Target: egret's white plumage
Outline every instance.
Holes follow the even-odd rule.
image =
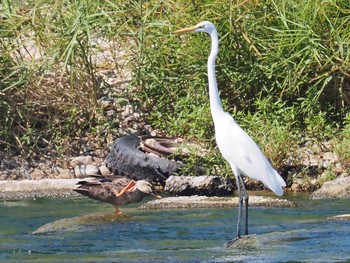
[[[265,156],[257,145],[247,133],[243,131],[228,113],[224,113],[218,124],[215,124],[215,131],[216,141],[220,151],[225,159],[229,162],[233,171],[236,171],[235,176],[238,174],[236,173],[245,175],[253,179],[261,181],[277,195],[283,195],[283,191],[282,186],[285,186],[285,182],[278,173],[274,170]]]
[[[241,175],[244,175],[256,180],[260,181],[277,195],[283,195],[283,188],[286,184],[282,178],[273,168],[268,160],[258,146],[246,132],[242,130],[231,116],[223,110],[218,92],[215,73],[215,60],[218,53],[218,49],[219,43],[217,30],[211,22],[205,21],[194,26],[176,31],[173,33],[196,32],[204,32],[210,35],[211,39],[211,51],[209,56],[207,65],[208,73],[209,95],[210,101],[211,112],[214,123],[216,141],[219,149],[223,156],[229,163],[235,176],[239,193],[240,200],[240,204],[238,216],[237,234],[237,238],[240,238],[240,221],[243,198],[240,187],[244,189],[244,195],[246,206],[246,235],[248,232],[247,220],[248,214],[248,197]]]

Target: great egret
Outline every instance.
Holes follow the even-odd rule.
[[[119,205],[123,205],[140,202],[146,194],[150,194],[157,198],[162,198],[156,194],[152,184],[147,181],[143,180],[135,181],[125,177],[117,176],[103,177],[105,176],[96,175],[95,177],[89,178],[82,180],[77,183],[78,186],[73,190],[81,194],[89,197],[96,200],[103,202],[109,203],[115,206],[115,211],[116,215],[121,214],[121,212],[118,207]]]
[[[205,21],[194,26],[185,28],[174,32],[176,34],[188,32],[203,32],[209,34],[211,38],[211,50],[207,63],[210,105],[212,117],[215,129],[215,136],[218,147],[223,156],[229,163],[235,176],[238,190],[239,199],[237,229],[237,236],[225,245],[229,246],[241,237],[241,223],[243,200],[245,201],[245,235],[248,235],[248,194],[242,176],[244,175],[261,182],[279,196],[283,195],[283,191],[282,187],[286,185],[284,180],[273,168],[268,160],[254,141],[245,131],[241,129],[232,117],[228,113],[223,110],[219,96],[217,87],[215,71],[215,60],[218,53],[218,34],[214,25],[211,22]]]

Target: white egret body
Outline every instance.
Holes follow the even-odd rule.
[[[241,176],[244,175],[256,180],[260,181],[277,195],[283,195],[283,191],[282,187],[286,185],[284,180],[273,168],[268,160],[254,141],[245,131],[241,129],[232,117],[228,113],[223,110],[218,92],[215,71],[215,60],[218,53],[218,34],[214,25],[211,22],[205,21],[194,26],[176,31],[173,33],[196,32],[204,32],[210,35],[211,39],[211,51],[209,56],[207,65],[208,73],[209,95],[210,101],[211,112],[214,123],[216,141],[219,149],[223,156],[229,163],[235,176],[240,200],[239,205],[237,227],[237,237],[228,243],[227,245],[231,244],[241,237],[240,228],[243,200],[243,196],[245,201],[245,234],[248,235],[248,195],[243,180]],[[244,193],[240,189],[242,188]]]

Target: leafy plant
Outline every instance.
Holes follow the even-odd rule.
[[[338,137],[336,137],[335,142],[335,151],[340,158],[345,167],[348,169],[350,168],[350,114],[347,114],[344,119],[344,125]]]

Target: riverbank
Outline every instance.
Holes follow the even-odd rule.
[[[0,180],[0,200],[7,200],[44,197],[67,197],[80,196],[72,190],[80,179],[78,178],[73,179],[51,179],[29,180]],[[311,199],[350,198],[350,177],[341,177],[334,180],[326,182],[322,187],[315,191],[310,196]],[[158,200],[155,206],[161,206],[165,205],[169,207],[170,204],[165,204],[163,200]],[[221,206],[223,205],[221,197],[216,197],[220,199]],[[290,188],[285,191],[292,191]],[[227,202],[232,203],[232,199]],[[251,198],[249,202],[253,202]],[[249,191],[253,193],[255,191]],[[185,204],[183,205],[187,206],[189,205]],[[198,204],[200,207],[202,204]],[[146,208],[152,208],[151,206]]]

